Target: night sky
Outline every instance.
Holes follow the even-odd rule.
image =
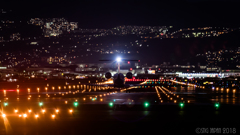
[[[164,2],[147,0],[143,1],[114,1],[116,0],[108,1],[87,0],[69,1],[57,1],[53,2],[47,1],[13,1],[5,1],[1,3],[0,8],[10,10],[12,10],[12,16],[22,19],[25,19],[39,17],[64,17],[71,21],[75,21],[79,22],[79,27],[84,28],[110,28],[114,27],[118,25],[156,25],[161,26],[165,25],[168,26],[170,25],[182,27],[207,26],[239,26],[240,22],[239,15],[238,17],[239,12],[238,7],[240,3],[238,0],[183,0],[168,0]]]

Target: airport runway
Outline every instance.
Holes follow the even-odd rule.
[[[107,89],[103,87],[88,86],[83,84],[73,83],[68,85],[61,83],[49,83],[44,85],[36,84],[33,85],[27,84],[17,89],[7,89],[1,91],[1,109],[0,130],[0,134],[20,134],[29,135],[36,134],[40,135],[44,134],[57,134],[61,135],[72,134],[158,134],[196,134],[196,128],[208,128],[212,127],[219,128],[227,127],[227,128],[236,128],[236,132],[228,134],[237,134],[239,129],[239,112],[240,110],[239,91],[227,90],[221,90],[203,89],[192,87],[168,87],[162,85],[144,88],[131,88],[128,94],[123,88],[121,92],[112,88],[108,94]]]

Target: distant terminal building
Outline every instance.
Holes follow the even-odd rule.
[[[176,74],[178,77],[187,78],[201,78],[212,77],[217,78],[215,77],[220,78],[224,78],[224,76],[225,78],[224,73],[188,73],[176,72]]]

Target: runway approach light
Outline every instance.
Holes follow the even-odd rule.
[[[148,107],[149,105],[148,101],[147,103],[146,101],[144,104],[145,107]]]
[[[42,109],[43,114],[45,111],[45,109]]]
[[[41,102],[39,102],[39,106],[42,106],[44,104]]]
[[[219,103],[215,103],[215,107],[218,108],[219,108],[220,104],[219,106]]]
[[[117,57],[116,61],[119,62],[121,62],[121,58],[119,57]]]

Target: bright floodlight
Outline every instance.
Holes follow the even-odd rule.
[[[117,62],[120,62],[121,60],[121,58],[119,57],[117,57]]]

